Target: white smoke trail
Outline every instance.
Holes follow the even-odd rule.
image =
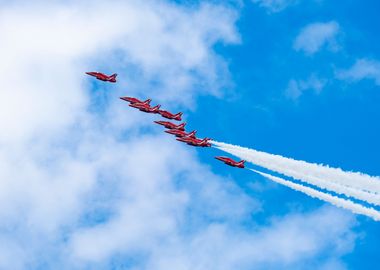
[[[212,143],[218,148],[224,151],[239,157],[260,166],[285,175],[317,186],[321,188],[331,190],[337,193],[349,196],[378,205],[380,201],[380,178],[358,173],[350,172],[346,172],[339,169],[317,164],[313,164],[280,156],[257,151],[255,150],[227,144],[213,141]]]
[[[318,191],[314,189],[297,184],[275,176],[251,169],[250,170],[259,174],[265,177],[270,180],[288,187],[294,190],[299,191],[309,196],[332,204],[338,207],[350,210],[354,213],[359,214],[365,215],[377,221],[380,221],[380,212],[372,208],[369,208],[359,204],[353,202],[349,200],[344,199],[325,193]]]

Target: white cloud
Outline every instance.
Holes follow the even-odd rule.
[[[252,0],[254,4],[255,3],[256,3],[265,8],[269,11],[272,12],[279,12],[285,9],[285,8],[298,2],[297,0]]]
[[[356,62],[352,67],[347,70],[344,70],[337,72],[337,76],[339,79],[353,81],[359,81],[363,79],[372,79],[375,81],[376,85],[380,85],[380,62],[375,60],[365,59],[360,59],[356,61]]]
[[[325,44],[332,50],[338,50],[338,45],[336,39],[336,37],[339,32],[339,24],[334,21],[325,23],[316,23],[310,24],[304,27],[294,41],[293,48],[298,51],[303,51],[307,54],[311,55],[317,53]]]
[[[312,263],[315,255],[328,249],[330,254],[326,257],[326,261],[352,250],[355,235],[345,229],[348,223],[352,224],[349,217],[330,208],[323,208],[317,211],[307,214],[293,214],[275,220],[265,228],[249,233],[243,230],[237,230],[222,224],[212,224],[200,233],[189,238],[186,245],[179,246],[177,241],[165,242],[164,248],[155,250],[153,257],[147,269],[166,269],[174,265],[176,269],[219,269],[223,270],[236,269],[294,269],[306,262]],[[318,261],[319,265],[324,262]],[[213,260],[210,258],[219,258]]]
[[[165,269],[176,264],[175,269],[212,269],[216,260],[221,269],[231,269],[238,264],[250,270],[254,265],[279,262],[298,263],[304,259],[305,251],[308,258],[319,255],[329,244],[334,248],[331,256],[338,260],[342,252],[336,251],[336,243],[341,243],[348,251],[354,240],[350,230],[353,225],[352,217],[334,209],[290,216],[275,222],[271,226],[273,234],[296,243],[283,244],[281,251],[273,244],[271,228],[257,230],[247,227],[255,213],[260,210],[260,203],[248,196],[234,183],[211,172],[208,166],[200,164],[194,151],[153,130],[149,135],[144,135],[140,130],[151,125],[152,117],[131,110],[116,97],[126,93],[143,98],[149,96],[169,104],[178,101],[183,107],[189,107],[196,96],[203,94],[220,95],[220,80],[226,73],[224,62],[212,50],[216,42],[232,43],[239,41],[234,25],[237,16],[233,10],[211,4],[189,7],[182,7],[162,1],[101,2],[72,1],[67,3],[41,1],[32,3],[4,4],[0,12],[0,73],[0,107],[0,269],[108,269],[115,268],[138,269]],[[96,82],[82,73],[91,69],[120,73],[119,83],[115,85]],[[282,224],[294,228],[291,233],[310,245],[300,252],[299,242],[293,241]],[[332,231],[303,226],[311,219],[321,228],[334,227]],[[262,246],[267,253],[259,256]],[[199,90],[198,85],[208,86]],[[279,229],[283,234],[275,234]]]
[[[92,68],[120,72],[120,87],[131,94],[140,92],[158,99],[188,105],[192,103],[196,94],[219,94],[219,88],[226,71],[224,64],[211,49],[212,45],[219,41],[235,43],[238,39],[232,23],[236,18],[235,12],[219,6],[203,5],[196,11],[180,9],[172,5],[148,4],[139,4],[135,1],[130,1],[127,5],[115,0],[112,4],[96,2],[90,5],[72,3],[67,6],[42,4],[23,7],[3,7],[0,21],[1,25],[1,51],[2,63],[0,71],[3,75],[1,81],[3,88],[0,94],[0,122],[6,124],[0,137],[12,138],[26,136],[28,129],[40,129],[58,127],[72,122],[81,109],[89,101],[85,94],[83,81],[83,72]],[[34,87],[34,93],[30,93],[30,87]],[[209,18],[219,17],[217,21]],[[97,67],[92,66],[95,60]]]
[[[291,99],[296,100],[306,91],[308,90],[312,90],[317,94],[319,94],[322,90],[326,84],[327,82],[326,80],[318,78],[315,74],[312,74],[308,79],[304,80],[297,80],[293,79],[289,81],[288,86],[285,92],[286,96]]]

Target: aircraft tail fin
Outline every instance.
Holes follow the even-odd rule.
[[[152,100],[150,99],[145,100],[143,103],[148,104],[149,105]]]
[[[178,113],[174,115],[174,119],[179,120],[181,120],[181,117],[183,113],[181,112]]]
[[[197,131],[195,130],[191,132],[187,135],[190,137],[195,138],[196,136]]]
[[[242,160],[237,163],[239,165],[244,165],[245,164],[245,160]]]

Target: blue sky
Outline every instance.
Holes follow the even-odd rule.
[[[216,48],[230,61],[230,69],[238,97],[228,100],[211,102],[208,100],[198,108],[211,107],[207,111],[208,119],[213,119],[212,134],[220,140],[250,147],[268,152],[342,168],[346,170],[360,171],[379,176],[379,159],[378,154],[380,145],[378,141],[379,128],[378,121],[380,114],[378,107],[380,97],[379,86],[372,80],[362,80],[358,82],[344,81],[337,79],[335,74],[337,70],[349,68],[359,58],[380,59],[377,30],[378,18],[375,10],[379,9],[379,3],[367,0],[365,4],[354,1],[346,1],[343,8],[339,3],[328,1],[301,1],[281,12],[268,14],[265,9],[249,4],[245,5],[238,25],[242,38],[242,45]],[[302,28],[311,23],[336,21],[341,26],[337,36],[338,50],[333,52],[322,48],[311,57],[293,49],[293,43]],[[349,269],[368,268],[376,263],[376,244],[374,240],[379,236],[378,224],[359,217],[360,225],[356,228],[366,235],[353,252],[345,257]],[[307,78],[311,74],[316,74],[328,81],[319,94],[309,91],[294,101],[286,98],[285,93],[289,80]],[[316,206],[311,200],[286,189],[272,189],[269,193],[278,193],[276,197],[281,198],[284,204],[297,200],[302,201],[303,207]],[[239,175],[241,181],[252,177],[248,174]],[[267,204],[268,208],[278,208],[277,204]],[[368,263],[367,267],[360,267],[364,263]],[[202,108],[198,113],[202,116]]]
[[[225,166],[212,157],[225,154],[214,148],[196,149],[178,143],[151,122],[159,117],[136,112],[117,98],[123,95],[134,95],[140,98],[153,98],[153,102],[174,111],[183,111],[189,130],[197,129],[199,135],[275,154],[376,176],[380,176],[379,153],[380,52],[377,11],[380,4],[374,1],[345,1],[344,5],[335,1],[269,0],[239,1],[162,1],[134,1],[94,1],[90,7],[86,1],[27,2],[0,3],[0,54],[1,62],[0,121],[3,131],[0,136],[0,269],[214,269],[371,269],[377,264],[379,231],[377,222],[321,202],[271,182],[248,171]],[[84,71],[97,70],[119,74],[117,85],[106,84],[85,76]]]
[[[278,13],[270,13],[265,9],[248,3],[241,9],[241,16],[237,24],[242,38],[242,43],[236,46],[217,46],[216,50],[228,60],[232,79],[235,85],[233,97],[222,100],[206,97],[199,99],[197,111],[188,117],[195,126],[204,125],[205,134],[215,139],[293,158],[330,165],[348,170],[364,172],[373,175],[379,175],[379,158],[380,144],[378,140],[380,112],[378,106],[380,99],[379,85],[369,79],[356,82],[338,80],[335,74],[338,70],[350,68],[357,58],[380,59],[380,48],[377,39],[377,30],[378,18],[376,12],[380,4],[374,1],[360,2],[347,0],[344,4],[327,1],[298,1],[301,2]],[[336,21],[341,26],[336,38],[339,48],[332,52],[323,47],[311,56],[293,49],[293,43],[302,28],[311,23]],[[357,230],[364,235],[352,253],[345,256],[348,269],[369,269],[376,264],[377,250],[376,240],[380,232],[376,223],[365,218],[358,217],[359,223]],[[269,213],[283,212],[279,207],[293,203],[300,203],[302,208],[316,207],[316,203],[311,199],[282,187],[268,190],[264,194],[254,194],[265,201],[265,215]],[[285,92],[291,79],[307,79],[312,73],[328,81],[319,94],[309,90],[296,100],[287,98]],[[245,189],[254,177],[250,172],[238,172],[212,162],[218,171],[234,177]],[[208,153],[203,156],[205,162],[211,158],[212,154]]]

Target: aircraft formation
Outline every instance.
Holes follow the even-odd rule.
[[[197,138],[196,135],[197,131],[186,132],[185,129],[186,123],[175,124],[175,123],[167,121],[154,121],[154,123],[164,126],[166,128],[165,132],[175,136],[177,141],[179,141],[191,146],[198,147],[211,147],[211,138]],[[142,112],[147,113],[154,114],[158,114],[162,117],[171,120],[178,121],[182,121],[182,112],[175,113],[165,110],[161,110],[161,105],[151,106],[151,98],[144,101],[134,97],[124,96],[126,97],[120,97],[121,100],[128,102],[130,107],[137,109]],[[94,77],[99,80],[107,82],[115,83],[117,74],[107,75],[103,73],[99,72],[86,72],[86,74]],[[215,158],[223,162],[227,165],[234,167],[241,168],[245,168],[244,160],[239,161],[235,161],[229,157],[216,156]]]
[[[380,191],[380,183],[378,179],[361,173],[345,172],[338,168],[333,168],[318,164],[309,163],[288,158],[234,145],[213,141],[209,138],[197,138],[197,130],[189,132],[185,129],[186,123],[175,123],[174,121],[182,121],[182,112],[174,113],[166,110],[162,110],[160,105],[151,106],[151,99],[143,100],[133,97],[119,97],[124,101],[128,102],[130,107],[137,109],[141,112],[160,115],[162,117],[173,121],[153,121],[157,124],[166,128],[165,132],[176,137],[177,141],[196,147],[214,147],[228,153],[244,159],[251,163],[277,173],[292,178],[297,181],[289,180],[250,168],[246,168],[274,182],[336,206],[349,210],[354,213],[364,215],[370,217],[376,221],[380,221],[380,211],[357,202],[338,195],[344,195],[372,205],[380,206],[379,198],[375,197]],[[227,165],[238,168],[245,168],[245,160],[236,161],[228,157],[220,156],[214,158]],[[86,72],[86,74],[93,76],[97,79],[105,82],[116,83],[116,73],[109,76],[99,72]],[[336,180],[334,182],[326,181],[324,177]],[[304,185],[300,182],[306,182],[309,185]]]

